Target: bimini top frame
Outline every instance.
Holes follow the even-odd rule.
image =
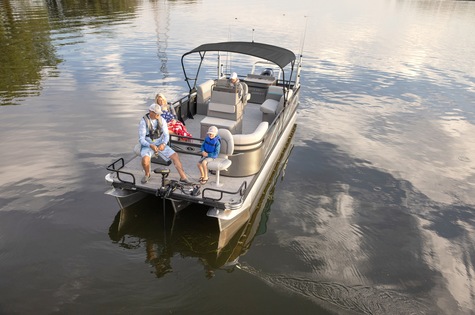
[[[284,69],[287,65],[291,64],[291,72],[288,81],[289,86],[294,68],[296,57],[292,51],[281,47],[260,43],[252,42],[221,42],[219,43],[210,43],[201,45],[183,55],[181,61],[185,79],[190,90],[194,90],[196,87],[197,80],[201,67],[203,61],[207,52],[226,52],[242,54],[260,58],[271,62],[277,65],[282,70],[284,82],[285,84],[285,76]],[[186,72],[184,62],[184,58],[188,55],[192,54],[197,52],[200,56],[200,63],[195,78],[189,78]],[[195,82],[192,87],[189,82],[190,80]]]

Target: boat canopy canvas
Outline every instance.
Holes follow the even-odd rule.
[[[200,53],[210,51],[216,51],[238,53],[244,54],[260,58],[274,63],[281,68],[283,68],[289,64],[294,62],[296,58],[295,54],[290,50],[280,47],[261,43],[251,42],[221,42],[219,43],[210,43],[201,45],[194,49],[184,54],[182,58],[189,54],[196,53]]]

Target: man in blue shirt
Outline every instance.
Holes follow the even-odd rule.
[[[152,155],[159,154],[166,160],[171,160],[174,164],[180,176],[180,182],[185,183],[189,183],[178,155],[173,149],[168,146],[169,137],[169,133],[166,121],[161,116],[161,107],[157,104],[152,104],[149,108],[149,113],[143,116],[139,124],[139,141],[141,145],[140,153],[142,158],[142,164],[145,174],[141,181],[143,185],[150,180],[150,164]]]

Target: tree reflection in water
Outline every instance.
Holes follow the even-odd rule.
[[[82,37],[84,26],[92,26],[96,27],[101,24],[109,24],[115,20],[131,19],[137,6],[137,1],[99,1],[95,0],[81,1],[64,0],[60,1],[46,1],[46,7],[41,1],[39,4],[9,0],[1,0],[0,5],[0,65],[0,105],[18,105],[25,98],[29,96],[36,96],[40,94],[42,81],[46,78],[59,76],[58,66],[63,60],[56,55],[63,44],[55,42],[66,35],[63,34],[68,32],[67,37]]]

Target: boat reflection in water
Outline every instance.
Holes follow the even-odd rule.
[[[148,197],[133,205],[122,209],[118,212],[109,230],[110,238],[124,248],[133,249],[145,246],[147,261],[154,267],[156,276],[161,277],[172,271],[171,261],[173,256],[178,253],[183,257],[197,257],[204,266],[206,277],[213,277],[215,269],[224,269],[232,272],[237,265],[239,257],[246,253],[255,237],[266,232],[266,226],[273,198],[273,193],[278,180],[283,179],[288,158],[294,145],[288,145],[286,150],[282,154],[280,161],[276,165],[270,178],[252,213],[250,218],[235,221],[232,225],[220,232],[215,219],[205,215],[209,208],[205,206],[195,205],[191,208],[174,215],[170,203],[163,204],[161,199]]]

